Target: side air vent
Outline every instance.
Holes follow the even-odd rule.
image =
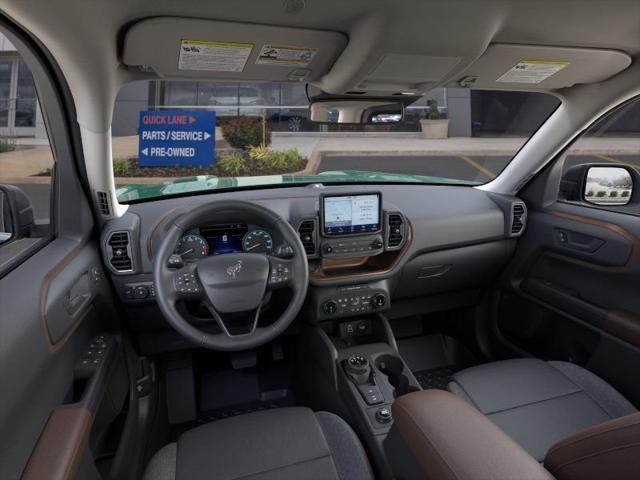
[[[387,250],[398,250],[403,244],[406,237],[406,222],[403,216],[399,213],[389,213],[387,216]]]
[[[513,203],[512,205],[511,236],[517,236],[522,234],[524,230],[526,223],[526,207],[524,203]]]
[[[304,247],[306,253],[308,257],[315,256],[317,252],[316,247],[317,221],[314,219],[308,219],[301,222],[298,228],[299,236]]]
[[[97,203],[99,210],[102,215],[108,216],[111,214],[111,210],[110,205],[108,193],[103,191],[97,191]]]
[[[128,272],[132,271],[133,267],[130,251],[130,240],[129,233],[125,231],[112,232],[107,240],[109,262],[114,269],[119,272]]]

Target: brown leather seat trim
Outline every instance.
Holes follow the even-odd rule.
[[[551,476],[540,464],[486,417],[467,402],[448,392],[440,390],[425,390],[404,395],[396,399],[392,406],[395,426],[427,479],[442,480],[512,479],[543,480],[551,480]]]
[[[93,419],[88,409],[84,407],[61,407],[52,412],[36,445],[30,457],[22,476],[22,480],[69,480],[75,477],[84,449],[88,446],[89,435]]]
[[[637,479],[640,471],[640,412],[612,420],[581,431],[559,442],[550,449],[545,460],[545,466],[560,480],[599,480],[603,478],[613,478],[621,480]]]

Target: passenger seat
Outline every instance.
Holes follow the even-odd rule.
[[[547,362],[537,359],[527,358],[495,362],[470,368],[457,373],[448,387],[449,391],[468,401],[503,430],[537,460],[542,462],[550,448],[557,442],[581,430],[637,411],[631,403],[605,381],[585,369],[571,363],[555,361]]]

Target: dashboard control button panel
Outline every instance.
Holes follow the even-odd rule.
[[[352,316],[383,311],[389,309],[389,300],[387,292],[381,289],[372,289],[367,286],[360,286],[358,287],[350,287],[338,290],[338,292],[320,302],[320,316],[323,318],[334,318],[345,316]]]
[[[155,290],[153,282],[143,282],[141,283],[137,283],[125,284],[123,292],[125,300],[131,301],[132,300],[142,300],[155,298]]]
[[[352,237],[339,238],[322,241],[321,250],[322,257],[327,258],[343,258],[365,256],[373,256],[383,253],[384,249],[384,243],[382,235],[368,235],[364,237],[360,236],[356,238]]]

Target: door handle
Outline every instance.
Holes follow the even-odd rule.
[[[72,318],[76,317],[92,300],[92,296],[89,275],[86,271],[73,285],[67,293],[65,297],[65,307],[67,311]]]
[[[594,253],[606,242],[599,238],[570,230],[560,229],[555,229],[555,243],[565,248],[587,253]]]

